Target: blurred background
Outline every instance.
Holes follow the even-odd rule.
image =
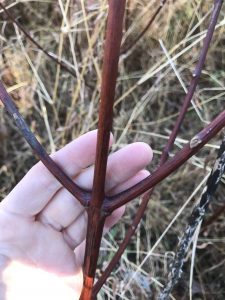
[[[0,70],[1,78],[14,100],[19,110],[39,140],[48,152],[52,153],[80,135],[97,127],[102,63],[108,4],[107,0],[8,0],[2,2],[13,16],[38,43],[53,56],[64,62],[75,75],[72,75],[49,58],[29,40],[19,28],[0,9]],[[148,168],[152,173],[157,166],[161,153],[172,129],[191,79],[209,23],[214,1],[190,0],[167,0],[164,4],[158,0],[127,0],[127,5],[114,111],[114,125],[113,130],[115,141],[112,152],[129,143],[143,141],[151,145],[154,151],[154,161]],[[222,134],[218,134],[209,144],[177,171],[157,186],[136,234],[130,243],[116,268],[99,294],[98,299],[154,299],[164,282],[179,239],[184,229],[193,206],[198,202],[207,178],[216,157]],[[172,299],[225,299],[225,203],[224,182],[222,182],[211,205],[199,234],[195,239],[186,258],[182,279],[175,290]],[[171,156],[193,137],[198,131],[209,123],[224,108],[225,92],[225,7],[223,6],[199,84],[196,91],[194,98],[175,143]],[[1,104],[0,105],[0,197],[2,200],[37,160]],[[123,220],[102,240],[101,255],[97,277],[107,265],[124,237],[135,215],[140,199],[136,199],[128,205]],[[163,5],[155,20],[145,33],[139,37],[161,4]]]

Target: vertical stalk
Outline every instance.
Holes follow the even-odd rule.
[[[83,271],[84,275],[83,289],[79,300],[86,300],[91,299],[94,280],[102,235],[106,215],[102,211],[102,206],[105,196],[105,182],[107,162],[110,133],[112,127],[113,111],[113,107],[115,95],[116,82],[118,70],[118,65],[122,35],[123,22],[126,0],[109,0],[109,13],[107,25],[106,40],[104,56],[102,80],[101,97],[99,117],[99,121],[97,143],[97,151],[95,165],[92,199],[88,208],[88,223],[85,254],[84,269]]]

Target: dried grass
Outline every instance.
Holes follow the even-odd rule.
[[[78,75],[74,78],[46,57],[38,50],[1,14],[1,31],[0,36],[1,54],[1,77],[12,94],[17,105],[39,139],[49,152],[59,148],[86,131],[96,128],[101,76],[101,70],[105,23],[107,11],[107,1],[99,0],[74,1],[66,0],[19,1],[7,0],[5,4],[12,7],[11,11],[31,34],[46,49],[71,66]],[[159,160],[159,156],[168,137],[185,93],[165,53],[166,49],[182,81],[188,86],[209,20],[209,13],[214,1],[176,0],[166,4],[153,26],[129,53],[121,56],[115,108],[114,133],[116,141],[113,151],[133,141],[145,141],[151,145],[155,153],[155,158],[149,169],[153,171]],[[198,199],[211,166],[220,137],[214,140],[184,166],[157,187],[144,217],[126,252],[101,292],[98,299],[115,299],[115,293],[121,299],[155,299],[155,294],[163,283],[179,237],[185,225],[191,209]],[[225,293],[224,283],[225,259],[224,214],[201,234],[193,249],[189,251],[183,279],[173,295],[175,299],[224,299]],[[177,139],[172,155],[202,127],[223,109],[223,102],[225,95],[224,79],[225,71],[224,51],[225,35],[224,8],[208,56],[200,84],[194,98],[199,114],[194,107],[190,108],[181,131]],[[12,121],[0,106],[0,195],[2,199],[36,161],[29,148],[17,131]],[[130,0],[123,45],[131,43],[151,17],[159,1]],[[112,256],[135,214],[139,199],[129,205],[122,222],[112,230],[104,240],[102,246],[103,268]],[[224,204],[224,188],[221,184],[207,217]],[[192,292],[189,291],[191,260],[192,253],[196,254],[193,267]],[[164,50],[160,46],[159,39],[163,40]],[[170,223],[170,228],[164,233]]]

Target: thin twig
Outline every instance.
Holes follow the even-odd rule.
[[[137,44],[149,29],[160,12],[167,1],[168,0],[162,0],[161,2],[160,0],[160,5],[155,12],[152,17],[149,21],[145,27],[139,34],[132,42],[131,44],[126,46],[121,50],[121,54],[125,54],[126,53],[130,50],[137,45]]]
[[[71,194],[77,198],[77,199],[82,205],[87,206],[90,199],[90,194],[82,189],[74,183],[72,179],[68,177],[64,171],[54,162],[41,145],[36,138],[27,125],[25,121],[19,113],[11,97],[10,97],[1,81],[0,82],[0,99],[5,106],[8,112],[13,118],[17,126],[20,130],[26,140],[35,153],[46,167],[57,179]]]
[[[195,136],[191,139],[190,143],[187,143],[174,157],[170,159],[157,170],[145,179],[134,186],[123,192],[117,195],[110,197],[104,201],[104,211],[109,213],[120,207],[149,190],[168,176],[174,171],[176,170],[185,162],[196,153],[212,138],[225,126],[225,110],[217,116],[212,122]]]
[[[224,0],[215,0],[214,7],[211,17],[208,30],[205,38],[204,41],[203,47],[197,64],[194,72],[192,75],[192,80],[189,88],[184,100],[184,103],[181,109],[173,131],[170,136],[164,151],[162,159],[164,160],[164,156],[168,157],[169,154],[176,138],[178,130],[176,129],[179,129],[190,104],[200,78],[202,71],[206,58],[210,45],[218,18],[222,7],[223,1]]]
[[[32,43],[40,50],[49,58],[53,61],[59,65],[70,74],[74,77],[76,77],[76,72],[72,70],[62,61],[57,58],[53,56],[46,50],[35,40],[31,37],[31,36],[24,28],[15,18],[4,5],[0,2],[0,6],[12,22],[17,25],[17,26]]]
[[[224,137],[221,145],[219,151],[218,157],[215,163],[212,171],[207,181],[206,186],[201,197],[200,203],[195,207],[191,215],[189,222],[179,243],[175,258],[172,264],[170,274],[169,272],[168,280],[163,290],[159,296],[158,300],[164,300],[168,299],[169,295],[181,276],[185,257],[188,251],[190,243],[198,226],[202,221],[204,217],[206,211],[211,201],[212,197],[216,190],[225,170],[225,137]]]
[[[181,109],[174,129],[171,134],[163,153],[162,161],[166,160],[173,145],[177,135],[177,133],[181,125],[184,118],[186,112],[191,101],[200,77],[202,70],[213,34],[218,17],[222,6],[223,0],[215,0],[215,2],[209,27],[204,43],[202,51],[200,55],[198,63],[193,74],[193,76],[187,95],[185,96],[184,103]],[[117,205],[116,203],[120,201],[124,201],[126,196],[131,200],[128,195],[127,191],[125,191],[119,195],[114,196],[110,201],[114,200],[114,203],[111,203],[111,207],[115,208]],[[211,134],[205,129],[202,133],[197,134],[197,143],[201,145],[201,138],[205,139],[204,135]],[[144,181],[146,182],[150,179],[146,179],[128,191],[132,193],[135,189],[137,191],[139,186],[143,185]],[[159,169],[163,169],[163,174],[166,168],[163,164],[156,172],[152,174],[149,178],[161,173]],[[181,154],[181,150],[170,162],[174,163],[178,157],[182,160]],[[193,149],[183,149],[186,156],[185,150],[187,152],[192,152]],[[195,140],[193,137],[191,147],[194,145]],[[153,185],[149,184],[149,188],[153,188]],[[211,129],[210,125],[205,127]],[[197,148],[193,147],[195,150]],[[140,189],[139,194],[140,196]],[[146,192],[146,190],[143,191]],[[135,195],[138,196],[138,194]]]

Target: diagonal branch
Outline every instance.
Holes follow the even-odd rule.
[[[217,116],[212,122],[195,136],[191,139],[190,143],[187,143],[173,158],[169,160],[151,175],[142,181],[131,188],[119,194],[109,198],[105,200],[104,207],[104,212],[111,212],[125,204],[144,193],[153,187],[176,170],[185,162],[196,153],[212,138],[225,126],[225,110]]]
[[[104,271],[99,279],[94,286],[93,294],[96,296],[99,291],[104,284],[111,273],[120,259],[126,248],[131,238],[134,234],[144,214],[153,190],[150,191],[150,192],[143,195],[142,201],[140,207],[139,207],[131,226],[129,228],[126,233],[126,235],[124,239],[120,245],[119,248],[107,267]]]
[[[1,81],[0,82],[0,99],[3,103],[9,113],[13,118],[17,126],[20,130],[26,140],[35,153],[46,167],[57,179],[73,196],[75,196],[82,205],[87,206],[90,198],[90,193],[86,192],[76,185],[64,172],[50,157],[38,141],[31,131],[22,117],[19,113],[11,97],[10,97]]]
[[[15,18],[1,2],[0,1],[0,6],[3,10],[7,16],[13,23],[17,25],[17,26],[32,43],[40,50],[49,58],[59,65],[70,74],[74,77],[76,77],[76,73],[64,63],[64,62],[53,56],[46,50],[35,40],[31,37],[31,36],[24,28]]]
[[[121,54],[125,54],[126,53],[134,47],[145,34],[149,29],[155,20],[156,18],[159,14],[163,7],[166,3],[167,0],[162,0],[159,7],[157,9],[145,27],[134,40],[133,40],[131,44],[126,46],[121,50]]]
[[[223,1],[224,0],[215,0],[214,7],[211,17],[209,25],[200,56],[194,72],[192,75],[192,80],[190,84],[190,86],[186,95],[177,120],[173,130],[171,134],[163,152],[162,158],[162,162],[163,161],[167,159],[176,138],[179,128],[180,128],[184,118],[192,99],[198,83],[201,75],[202,71],[206,58],[210,45],[218,18],[222,7]]]

